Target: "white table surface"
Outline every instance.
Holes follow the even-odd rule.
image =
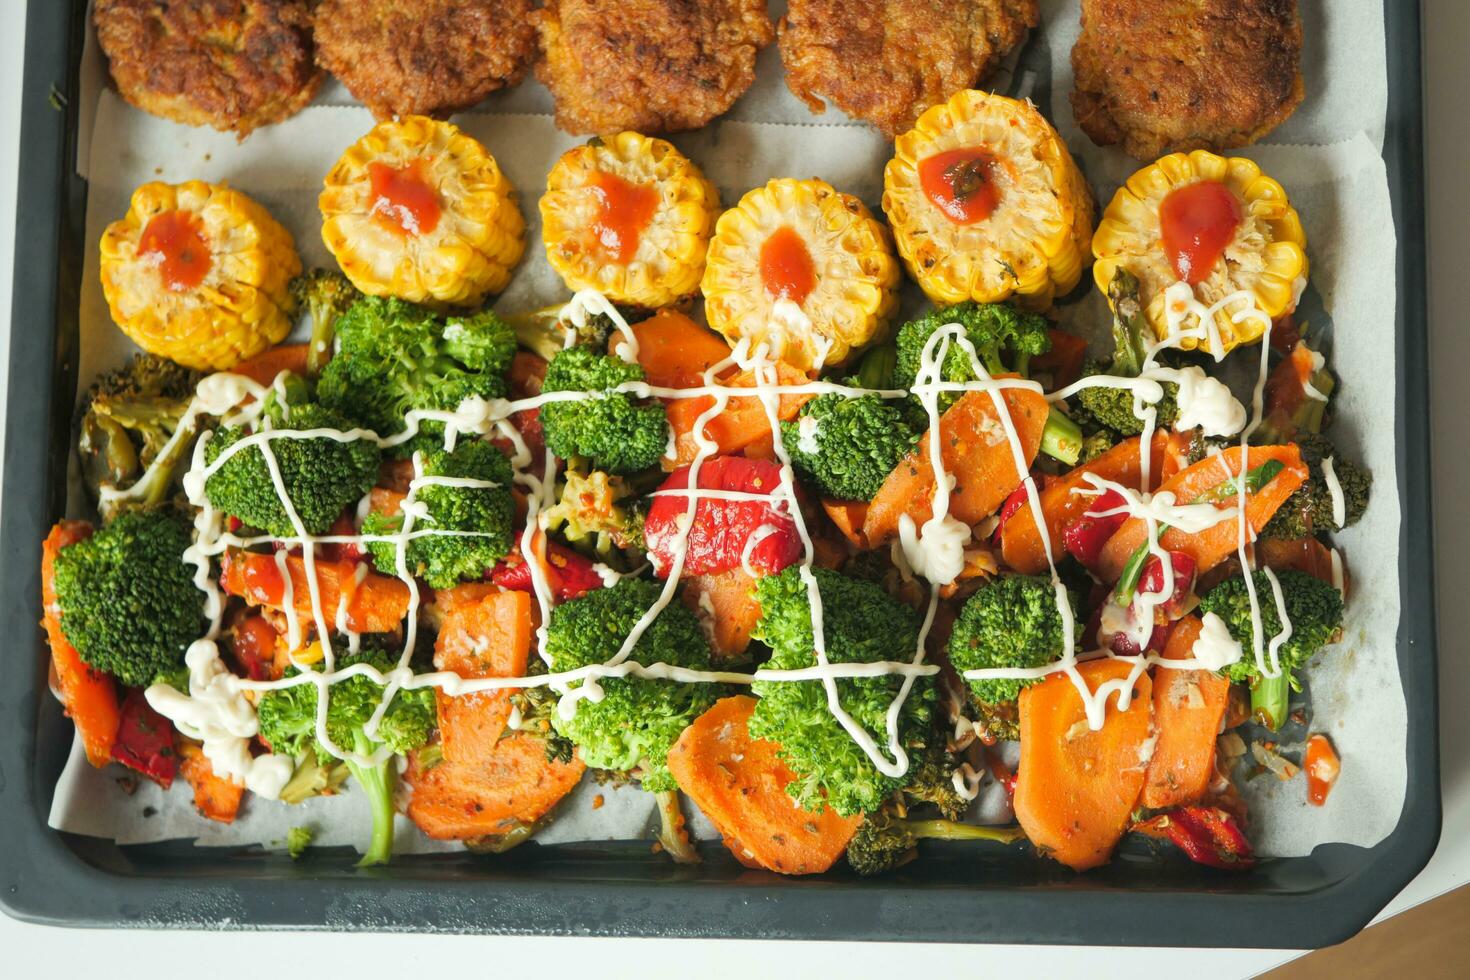
[[[353,936],[329,934],[167,933],[132,931],[62,931],[18,923],[0,914],[0,950],[9,976],[29,978],[60,967],[61,975],[227,976],[298,975],[377,976],[417,962],[442,973],[513,975],[531,969],[567,976],[760,976],[762,965],[788,975],[820,975],[840,963],[842,975],[894,975],[901,969],[943,975],[949,966],[982,975],[1088,976],[1091,980],[1158,975],[1184,966],[1195,977],[1246,977],[1299,955],[1291,951],[1116,949],[1081,947],[947,946],[917,947],[901,944],[763,943],[726,941],[566,939],[435,936]],[[1470,673],[1463,638],[1470,628],[1470,541],[1470,459],[1464,452],[1470,391],[1463,374],[1470,365],[1470,332],[1457,301],[1470,251],[1470,197],[1462,186],[1470,147],[1470,58],[1470,5],[1460,0],[1424,0],[1425,13],[1432,352],[1436,446],[1435,472],[1445,838],[1429,865],[1384,911],[1389,916],[1464,884],[1470,876],[1470,838],[1460,831],[1470,827],[1470,714],[1461,706],[1470,696]],[[0,281],[9,282],[13,254],[24,0],[0,0]],[[8,350],[11,292],[0,285],[0,351]],[[4,379],[0,376],[0,405],[4,405]]]

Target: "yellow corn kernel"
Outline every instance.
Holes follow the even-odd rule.
[[[975,90],[964,90],[925,111],[912,129],[895,140],[895,155],[885,167],[883,204],[900,253],[911,275],[934,303],[950,304],[966,300],[994,302],[1012,298],[1026,307],[1042,309],[1075,286],[1089,257],[1093,203],[1088,186],[1055,129],[1029,101],[1019,101]],[[946,213],[924,188],[920,166],[935,155],[958,150],[981,150],[992,159],[985,178],[994,182],[995,206],[988,216],[961,222]]]
[[[781,178],[748,192],[735,207],[720,215],[710,247],[702,284],[707,322],[733,345],[747,338],[752,348],[764,344],[772,356],[804,371],[841,364],[863,346],[883,339],[896,304],[900,275],[887,231],[860,201],[822,181]],[[794,234],[809,263],[810,283],[801,296],[781,291],[763,272],[763,254],[778,234],[785,239]]]
[[[539,202],[547,258],[570,290],[595,289],[617,302],[652,308],[671,305],[697,291],[704,268],[707,247],[719,209],[718,193],[697,166],[666,141],[624,131],[614,136],[594,139],[563,154],[547,176],[547,190]]]
[[[1309,274],[1305,233],[1284,189],[1248,158],[1220,156],[1203,150],[1171,154],[1137,171],[1115,195],[1105,212],[1093,241],[1095,282],[1104,295],[1117,269],[1125,269],[1138,278],[1147,320],[1160,342],[1169,338],[1170,326],[1165,293],[1179,278],[1161,241],[1160,212],[1164,199],[1176,189],[1203,181],[1218,181],[1230,190],[1242,204],[1242,219],[1224,253],[1204,279],[1191,287],[1196,301],[1207,308],[1216,308],[1213,319],[1225,351],[1260,339],[1266,326],[1261,316],[1247,313],[1256,309],[1272,321],[1294,311]],[[1181,348],[1214,352],[1204,324],[1181,323],[1181,336],[1171,341]]]
[[[134,190],[127,215],[106,227],[100,242],[100,275],[105,297],[116,325],[143,349],[197,370],[224,370],[282,340],[294,325],[294,304],[287,285],[302,269],[291,234],[250,197],[226,186],[192,181],[175,185],[152,181]],[[171,279],[165,254],[146,233],[153,219],[183,220],[197,237],[182,246],[199,277],[197,283]]]
[[[349,279],[364,293],[444,306],[475,306],[488,294],[503,290],[524,250],[524,222],[514,200],[515,192],[494,159],[481,144],[449,123],[417,115],[380,123],[346,151],[325,178],[319,204],[323,218],[322,239]],[[432,221],[423,222],[374,189],[374,173],[394,174],[432,196]]]

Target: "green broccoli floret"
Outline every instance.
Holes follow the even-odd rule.
[[[205,632],[204,594],[193,582],[194,571],[181,557],[192,542],[191,529],[183,519],[165,510],[125,511],[89,537],[61,549],[55,561],[55,583],[62,631],[85,663],[115,677],[129,687],[141,687],[177,673],[183,663],[186,649]]]
[[[1136,378],[1143,371],[1152,332],[1147,323],[1139,297],[1139,285],[1135,276],[1120,267],[1107,288],[1113,316],[1114,353],[1109,365],[1090,363],[1084,370],[1085,375],[1106,375],[1123,378]],[[1129,387],[1085,387],[1076,396],[1084,411],[1098,423],[1123,436],[1140,435],[1143,430],[1143,421],[1134,412],[1134,393]],[[1163,382],[1163,399],[1155,403],[1157,428],[1168,428],[1178,419],[1178,385],[1172,382]]]
[[[549,402],[539,410],[547,447],[562,458],[588,457],[595,468],[618,474],[632,473],[656,465],[666,452],[669,431],[665,409],[658,401],[640,401],[625,393],[611,390],[622,384],[640,381],[645,377],[642,368],[611,355],[601,355],[589,346],[576,346],[559,352],[550,363],[542,388],[543,394],[568,391],[598,393],[584,398]]]
[[[495,487],[472,487],[427,483],[418,487],[413,500],[422,507],[410,529],[410,533],[438,531],[467,532],[454,534],[426,534],[411,538],[405,543],[407,569],[436,588],[449,588],[462,579],[479,579],[512,549],[514,505],[512,494],[513,472],[508,458],[494,445],[479,440],[460,443],[452,452],[434,451],[425,455],[422,465],[424,477],[480,480],[494,483]],[[398,574],[399,541],[371,540],[365,544],[378,569],[389,576]],[[401,532],[405,515],[399,514],[368,513],[361,530],[364,535],[392,535]]]
[[[630,676],[600,679],[604,695],[600,701],[581,699],[569,720],[556,711],[551,718],[554,729],[580,747],[583,760],[591,768],[617,771],[638,770],[644,788],[655,793],[677,789],[667,766],[667,752],[682,731],[720,695],[718,686]],[[562,672],[605,662],[615,656],[635,625],[660,597],[661,584],[626,577],[610,588],[598,589],[556,607],[550,617],[545,647],[552,672]],[[676,601],[663,609],[639,637],[629,658],[644,665],[663,663],[682,668],[705,669],[709,666],[709,646],[693,613]]]
[[[1052,582],[1043,576],[1001,575],[985,582],[966,602],[953,627],[948,647],[950,662],[959,671],[1002,668],[1033,668],[1048,665],[1063,656],[1068,648]],[[983,710],[1014,702],[1023,688],[1037,681],[1033,679],[1003,679],[967,680],[971,693]],[[1076,599],[1069,595],[1075,612]]]
[[[308,825],[292,826],[288,831],[286,841],[288,856],[294,861],[299,860],[310,846],[315,835],[313,828]]]
[[[1290,688],[1297,686],[1291,674],[1338,635],[1343,623],[1343,595],[1329,583],[1297,570],[1276,571],[1292,633],[1278,652],[1281,675],[1271,679],[1260,674],[1254,656],[1254,634],[1251,603],[1244,576],[1236,576],[1217,585],[1202,597],[1198,611],[1218,615],[1244,652],[1243,658],[1220,672],[1232,681],[1251,683],[1253,715],[1274,731],[1285,721]],[[1265,648],[1282,629],[1271,584],[1264,569],[1253,573]]]
[[[557,502],[543,512],[544,529],[559,534],[567,542],[587,554],[605,562],[621,562],[620,549],[640,549],[642,541],[640,513],[632,496],[634,491],[623,478],[597,470],[587,471],[569,467],[565,472]]]
[[[307,350],[307,374],[317,377],[333,355],[337,319],[364,295],[340,272],[335,270],[313,269],[291,280],[289,289],[298,306],[309,310],[312,327]]]
[[[361,437],[346,441],[325,436],[309,438],[275,438],[268,441],[289,499],[308,534],[324,534],[347,506],[355,503],[372,488],[378,476],[380,451],[375,442]],[[231,455],[205,482],[205,494],[213,507],[275,537],[297,535],[260,446],[250,446]],[[286,401],[282,401],[274,390],[267,396],[264,415],[274,430],[305,430],[323,428],[346,432],[355,426],[342,413],[306,400],[305,383],[293,377],[286,385]],[[250,434],[242,427],[222,427],[205,443],[205,462],[213,464],[226,450]]]
[[[394,756],[405,754],[425,744],[437,725],[436,699],[431,687],[397,690],[372,737],[364,729],[378,707],[385,689],[366,676],[356,675],[329,686],[326,731],[335,747],[367,756],[386,746],[393,754],[374,766],[365,766],[350,757],[345,762],[353,777],[367,794],[373,815],[373,831],[370,843],[358,866],[383,865],[389,861],[393,845],[394,791],[397,775]],[[299,757],[312,752],[324,766],[332,763],[333,757],[316,739],[317,687],[312,683],[304,683],[264,693],[258,703],[259,733],[275,752]],[[397,667],[397,658],[387,650],[364,650],[357,654],[340,653],[336,662],[339,670],[364,662],[383,673]],[[300,673],[294,668],[289,668],[288,677]]]
[[[1334,532],[1357,523],[1367,508],[1371,487],[1371,474],[1354,463],[1342,457],[1325,437],[1300,431],[1295,439],[1309,468],[1309,479],[1286,500],[1262,530],[1261,537],[1294,540],[1326,532]],[[1323,460],[1333,458],[1333,469],[1343,494],[1345,517],[1343,525],[1336,525],[1331,492],[1322,467]]]
[[[759,580],[755,593],[762,612],[753,636],[771,647],[772,658],[756,672],[752,690],[760,697],[749,723],[750,734],[779,743],[781,756],[796,775],[786,789],[804,809],[820,813],[827,804],[844,816],[876,810],[892,793],[906,786],[910,776],[885,776],[830,711],[824,685],[819,681],[762,681],[763,671],[807,668],[816,665],[809,595],[799,568],[795,566]],[[820,568],[813,569],[822,603],[823,630],[828,661],[837,664],[912,660],[917,646],[919,625],[915,613],[875,585]],[[887,751],[887,712],[903,684],[899,675],[837,679],[841,707]],[[931,738],[936,696],[932,677],[917,677],[899,713],[899,739],[906,752],[917,754]]]
[[[200,374],[154,354],[137,354],[125,366],[98,377],[83,398],[78,413],[78,451],[84,485],[98,505],[104,519],[111,519],[122,506],[147,508],[163,503],[177,484],[193,446],[193,424],[168,451],[168,456],[150,473],[146,473],[174,437],[192,399]],[[112,497],[114,491],[131,487],[146,474],[148,482],[123,501]]]
[[[946,819],[960,820],[971,804],[954,786],[954,774],[964,761],[947,748],[945,734],[936,728],[925,747],[911,758],[908,783],[901,792],[908,806],[927,804],[935,806]]]
[[[898,387],[911,387],[916,383],[926,344],[936,331],[952,322],[961,324],[969,341],[975,348],[983,367],[992,375],[1012,373],[1027,377],[1030,357],[1047,353],[1051,347],[1047,319],[1037,314],[1022,312],[1009,303],[982,304],[966,301],[956,305],[935,310],[904,325],[898,332],[896,341],[897,353],[893,379]],[[952,342],[943,362],[942,379],[954,383],[976,380],[968,353]],[[941,399],[941,405],[946,407],[955,397],[950,395]]]
[[[600,312],[586,316],[580,327],[561,317],[566,306],[558,304],[528,312],[511,314],[503,317],[512,329],[519,344],[549,362],[567,346],[566,339],[569,330],[574,336],[573,344],[588,346],[598,351],[604,351],[618,330],[610,316]],[[633,323],[648,316],[650,311],[620,305],[615,307],[627,323]]]
[[[1082,389],[1076,396],[1080,404],[1096,422],[1122,437],[1141,435],[1145,423],[1134,411],[1134,392],[1128,388],[1099,386]],[[1166,429],[1174,424],[1178,419],[1177,386],[1174,382],[1162,382],[1164,397],[1154,404],[1156,411],[1155,427],[1160,430]],[[1089,368],[1085,373],[1092,376],[1103,372]]]
[[[354,303],[336,320],[337,352],[322,372],[317,393],[321,402],[385,437],[405,431],[405,415],[412,410],[453,410],[471,396],[488,399],[506,396],[506,376],[517,345],[512,330],[491,311],[442,319],[432,311],[398,299],[366,297]],[[392,448],[397,458],[408,458],[412,452],[442,446],[443,422],[421,420],[418,436]]]
[[[849,864],[856,873],[867,876],[885,873],[903,865],[915,857],[919,839],[986,840],[1002,843],[1012,843],[1025,837],[1020,827],[1000,827],[973,825],[949,820],[906,820],[883,813],[867,816],[848,844],[846,855]]]
[[[1084,463],[1090,462],[1109,450],[1116,444],[1117,440],[1114,434],[1106,430],[1100,430],[1084,436],[1079,462]]]
[[[797,471],[813,482],[823,495],[835,499],[871,501],[890,473],[917,443],[921,432],[913,429],[895,403],[875,395],[852,397],[830,392],[805,403],[795,421],[781,423],[782,441]]]

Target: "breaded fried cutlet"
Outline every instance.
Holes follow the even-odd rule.
[[[1082,0],[1082,30],[1071,56],[1076,82],[1071,98],[1077,123],[1099,145],[1119,144],[1134,157],[1149,161],[1170,152],[1203,149],[1217,151],[1252,144],[1288,118],[1305,95],[1300,66],[1302,31],[1296,0]]]
[[[475,105],[495,90],[520,82],[535,54],[535,29],[529,20],[533,0],[324,0],[316,10],[317,59],[381,120],[397,116],[424,115],[442,118]]]
[[[789,89],[818,113],[825,111],[824,99],[856,118],[870,122],[890,137],[909,129],[926,107],[943,101],[959,90],[977,87],[1039,22],[1037,0],[792,0],[780,26],[780,48]]]
[[[766,0],[547,0],[545,7],[533,15],[539,31],[542,59],[536,66],[537,76],[555,95],[557,125],[571,133],[609,134],[627,129],[650,135],[699,128],[728,109],[753,81],[756,53],[774,40],[774,28],[766,12]]]
[[[109,62],[112,77],[122,97],[140,109],[181,123],[210,126],[244,136],[260,126],[280,122],[310,103],[323,77],[313,62],[312,16],[306,0],[97,0],[94,15],[98,41]]]

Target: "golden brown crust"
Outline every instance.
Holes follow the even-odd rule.
[[[535,52],[535,30],[530,20],[532,0],[324,0],[316,11],[317,62],[334,75],[380,119],[416,114],[443,117],[476,104],[493,91],[520,82]]]
[[[257,127],[286,119],[311,101],[323,77],[313,62],[310,10],[305,0],[194,0],[164,3],[153,0],[97,0],[94,13],[98,41],[109,60],[111,74],[121,96],[140,109],[188,125],[207,125],[244,136]]]
[[[727,110],[753,81],[756,53],[775,38],[764,0],[547,0],[545,8],[532,15],[539,31],[542,59],[536,66],[537,77],[550,88],[557,101],[556,123],[567,132],[607,134],[627,129],[650,134],[696,129]]]
[[[1082,0],[1082,32],[1071,54],[1076,82],[1071,98],[1078,125],[1099,145],[1120,144],[1138,159],[1151,160],[1173,151],[1202,149],[1217,151],[1252,144],[1290,116],[1305,94],[1299,65],[1303,33],[1295,0]]]
[[[867,120],[891,137],[910,128],[923,110],[960,90],[974,87],[986,78],[1039,21],[1037,0],[792,0],[780,28],[780,46],[788,87],[817,113],[824,110],[823,98],[853,117]]]

